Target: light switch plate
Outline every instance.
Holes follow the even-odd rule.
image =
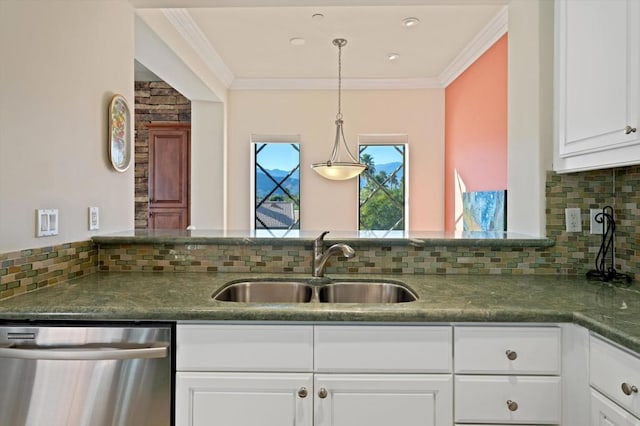
[[[36,237],[53,236],[59,234],[59,216],[58,209],[36,209]]]
[[[97,207],[89,207],[88,212],[88,216],[89,230],[98,230],[99,228],[99,208]]]

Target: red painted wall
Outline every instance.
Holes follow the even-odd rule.
[[[455,230],[455,186],[458,184],[455,177],[456,170],[466,186],[466,191],[498,190],[507,188],[507,47],[508,38],[505,34],[453,82],[445,90],[445,231]]]

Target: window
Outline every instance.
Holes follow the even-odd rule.
[[[272,236],[279,236],[290,235],[300,229],[300,148],[299,143],[269,142],[259,142],[253,143],[254,159],[254,197],[253,226],[257,235]]]
[[[406,144],[360,144],[359,152],[360,161],[368,165],[368,169],[359,176],[359,231],[380,231],[378,236],[382,236],[399,231],[407,230],[406,185],[405,180],[406,158]]]

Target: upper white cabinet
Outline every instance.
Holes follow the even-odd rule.
[[[562,172],[596,169],[640,163],[640,132],[635,130],[640,126],[640,65],[640,3],[636,0],[555,0],[555,132],[554,170]]]

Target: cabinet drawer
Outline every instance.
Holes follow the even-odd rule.
[[[606,342],[594,336],[590,336],[590,381],[591,385],[637,416],[640,416],[640,358],[633,355]],[[627,384],[627,389],[631,395],[626,395],[623,391],[623,384]],[[633,386],[637,388],[635,392],[629,388]]]
[[[466,423],[514,423],[537,424],[556,424],[561,422],[561,377],[509,376],[456,376],[455,383],[455,421]],[[518,406],[509,408],[508,401],[515,402]]]
[[[640,426],[640,419],[635,417],[595,390],[591,388],[591,425],[605,425],[628,426]]]
[[[343,372],[362,373],[366,372],[427,373],[440,373],[451,372],[452,356],[451,342],[452,338],[451,327],[409,326],[316,326],[315,335],[315,372]]]
[[[313,363],[313,326],[223,325],[178,324],[176,334],[176,370],[181,371],[280,371],[296,371],[303,372],[312,371]]]
[[[456,326],[454,331],[455,365],[455,373],[494,374],[542,374],[553,375],[560,374],[561,366],[561,329],[556,327],[503,327],[499,326],[489,327]]]

